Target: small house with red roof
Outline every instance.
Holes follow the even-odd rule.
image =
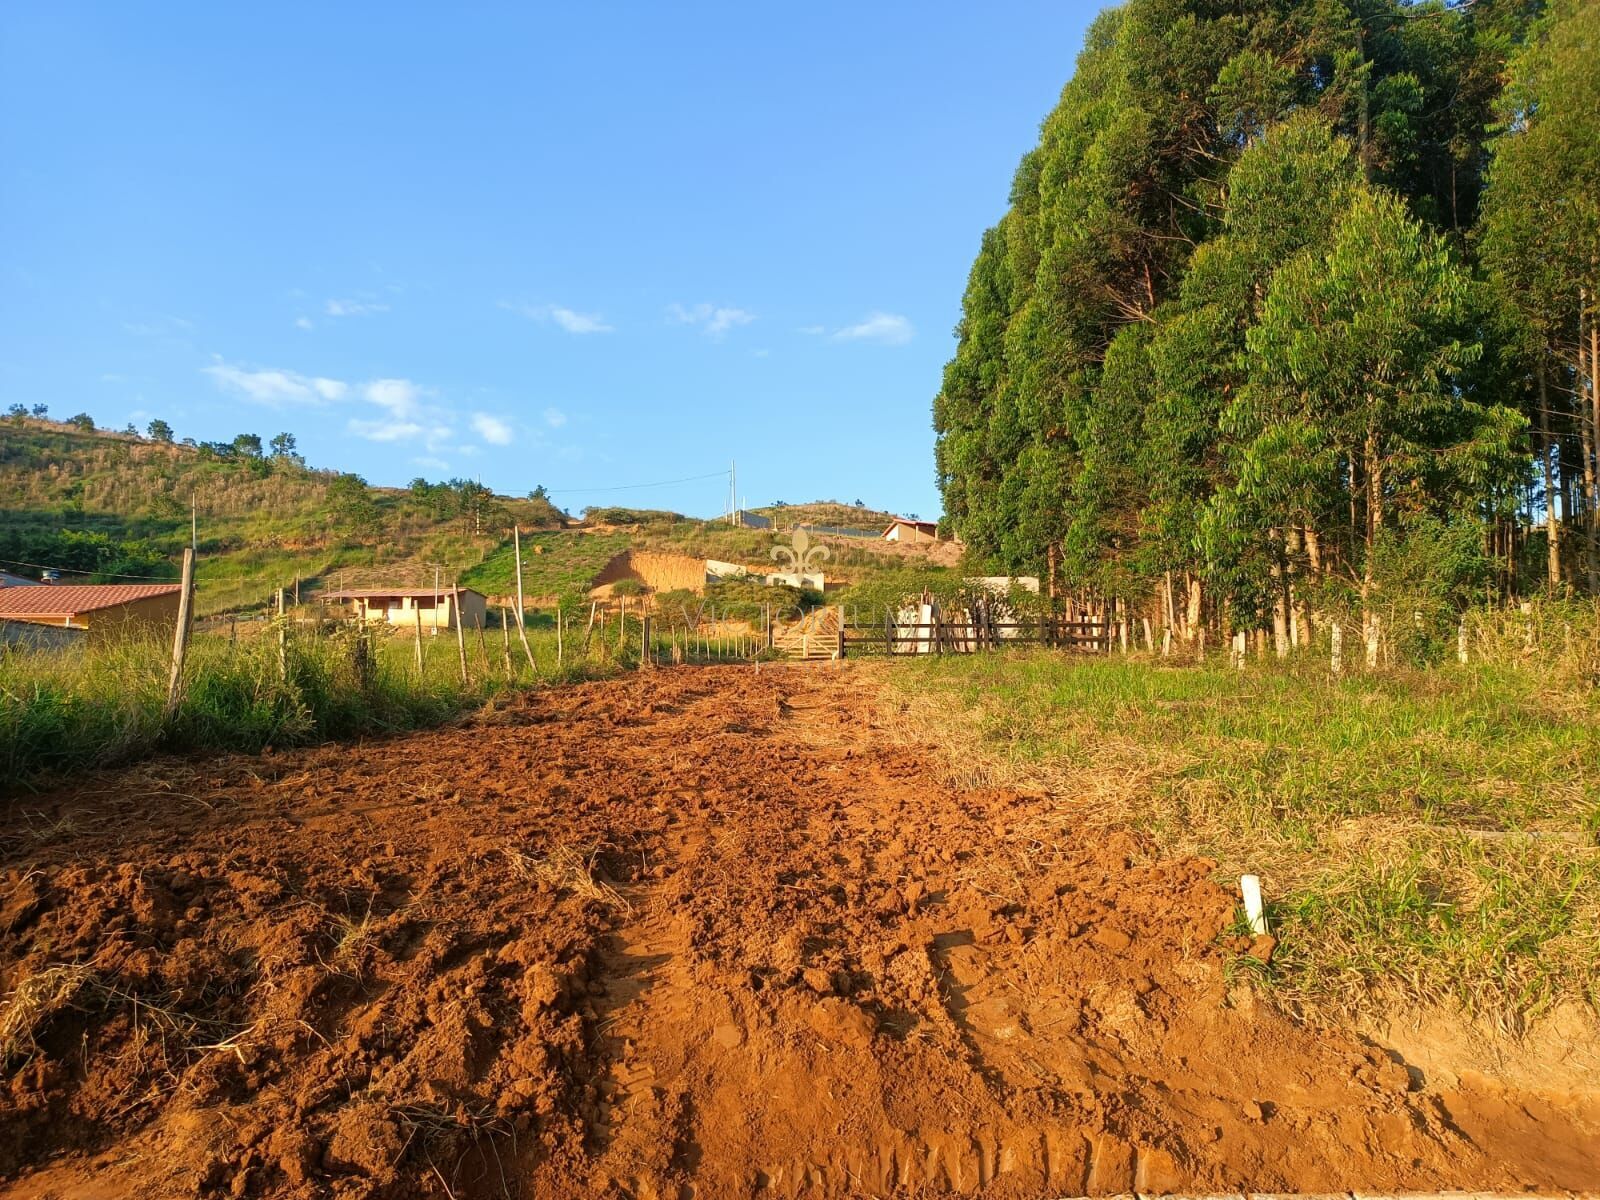
[[[179,583],[142,584],[72,585],[41,584],[0,588],[0,620],[87,630],[94,638],[156,632],[169,633],[174,629],[178,613],[181,588]]]

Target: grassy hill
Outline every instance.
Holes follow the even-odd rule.
[[[508,532],[514,522],[524,529],[524,591],[529,598],[579,594],[610,557],[631,546],[760,565],[794,523],[880,531],[892,515],[831,501],[755,509],[774,519],[777,531],[749,530],[661,511],[612,508],[591,511],[584,523],[573,522],[545,499],[496,496],[464,480],[403,489],[368,487],[359,477],[307,467],[292,451],[265,455],[259,446],[187,445],[30,418],[0,422],[0,567],[37,575],[40,566],[58,567],[83,580],[176,578],[178,561],[191,533],[191,503],[199,552],[197,606],[202,615],[264,607],[277,587],[300,584],[302,596],[323,588],[394,584],[427,585],[454,577],[493,596],[514,591],[513,557]],[[943,573],[955,564],[952,548],[914,553],[866,538],[835,537],[827,570],[830,578],[856,584],[913,567]]]
[[[533,528],[557,526],[562,516],[546,500],[366,487],[357,477],[306,467],[298,458],[243,455],[30,419],[0,426],[0,560],[66,568],[93,580],[121,576],[176,578],[176,561],[191,538],[191,502],[198,545],[198,606],[203,613],[263,604],[273,589],[300,579],[303,587],[383,581],[432,582],[434,563],[449,573],[468,570],[500,545],[505,527],[515,520]]]
[[[812,503],[772,505],[747,511],[773,520],[776,527],[782,529],[797,525],[812,525],[870,532],[875,536],[883,531],[895,517],[906,514],[895,514],[851,504],[843,504],[836,501],[817,501]]]

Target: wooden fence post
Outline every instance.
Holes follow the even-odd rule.
[[[276,594],[277,643],[280,681],[287,681],[287,631],[285,597],[285,590],[279,587]]]
[[[520,641],[525,652],[531,671],[537,674],[537,668],[531,648],[526,637],[522,566],[522,560],[520,550],[520,525],[514,525],[514,552],[516,577],[517,627]]]
[[[416,597],[413,597],[414,622],[416,635],[415,644],[415,658],[419,681],[425,680],[425,652],[424,648],[422,622],[420,612],[420,606],[416,605]]]
[[[365,695],[370,691],[373,683],[373,647],[364,628],[359,625],[351,626],[354,635],[351,645],[353,665],[361,692]]]
[[[1366,620],[1365,637],[1366,664],[1368,669],[1374,669],[1378,666],[1380,641],[1379,620],[1375,614],[1369,613]]]
[[[501,605],[502,619],[503,661],[505,674],[508,682],[512,680],[514,675],[512,663],[510,644],[510,627],[509,614],[506,607]]]
[[[464,613],[461,602],[461,593],[458,577],[452,584],[451,612],[453,613],[456,635],[461,681],[464,686],[469,683],[469,677],[464,639]]]
[[[1463,618],[1458,626],[1457,645],[1458,662],[1462,665],[1466,665],[1469,659],[1468,648],[1468,639],[1465,619]]]
[[[192,621],[194,562],[194,551],[192,547],[184,549],[182,564],[182,580],[165,712],[166,718],[170,719],[178,709],[182,694],[182,677]]]
[[[563,666],[564,660],[564,608],[558,598],[556,613],[557,627],[557,666],[559,671]]]
[[[1337,621],[1330,626],[1331,653],[1331,668],[1333,676],[1338,677],[1342,675],[1342,627]]]
[[[649,646],[650,636],[650,618],[647,612],[641,618],[641,647],[638,667],[641,671],[651,664]]]
[[[1242,631],[1234,633],[1232,653],[1233,665],[1238,670],[1244,670],[1246,655],[1246,634]]]

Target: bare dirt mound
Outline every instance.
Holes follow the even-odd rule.
[[[1600,1185],[1600,1095],[1512,1090],[1483,1078],[1442,1090],[1371,1042],[1290,1022],[1228,982],[1234,905],[1202,860],[1156,860],[1135,835],[1089,840],[1048,821],[1044,797],[947,789],[920,751],[883,747],[856,673],[792,668],[679,669],[541,694],[482,723],[363,746],[201,763],[157,762],[13,805],[0,832],[0,1053],[0,1194],[11,1196],[813,1196],[1163,1192],[1594,1188]]]

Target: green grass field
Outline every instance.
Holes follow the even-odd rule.
[[[85,645],[58,652],[0,651],[0,793],[42,786],[61,773],[130,761],[157,751],[228,750],[245,752],[431,726],[531,686],[606,674],[634,660],[638,647],[597,639],[584,654],[581,636],[569,637],[559,669],[553,623],[530,622],[528,636],[537,669],[531,669],[514,633],[508,674],[501,630],[465,631],[469,678],[462,682],[457,642],[450,633],[424,638],[423,672],[417,673],[414,639],[383,634],[372,639],[372,665],[364,674],[357,664],[356,636],[347,630],[323,634],[293,629],[281,662],[274,628],[263,622],[243,626],[236,641],[225,633],[196,634],[191,646],[181,704],[170,717],[165,710],[171,643],[156,639]]]
[[[1600,692],[1581,682],[1558,685],[1538,661],[1331,678],[1323,664],[1170,667],[1153,658],[1095,659],[1026,653],[897,663],[889,676],[908,736],[942,745],[961,781],[1042,787],[1057,799],[1060,828],[1130,825],[1150,833],[1163,850],[1211,856],[1226,882],[1247,871],[1262,876],[1279,945],[1270,967],[1239,960],[1287,1002],[1306,1010],[1351,1013],[1398,998],[1419,1003],[1450,1001],[1475,1014],[1513,1024],[1568,999],[1600,1009]]]

